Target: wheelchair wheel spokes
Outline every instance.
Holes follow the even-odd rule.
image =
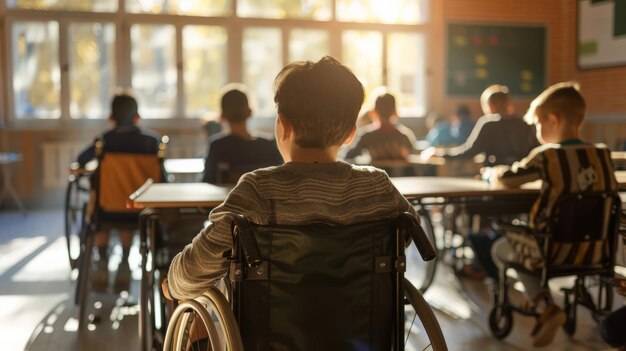
[[[415,245],[410,245],[407,249],[406,253],[407,265],[407,271],[405,274],[406,277],[422,294],[427,290],[434,280],[438,258],[427,262],[423,261]],[[426,210],[420,210],[420,222],[425,233],[433,244],[435,248],[437,247],[432,222],[428,213]]]
[[[407,349],[418,350],[425,350],[438,351],[447,350],[447,346],[441,329],[434,313],[421,294],[409,281],[405,280],[404,284],[405,288],[405,295],[410,304],[405,307],[405,344]]]

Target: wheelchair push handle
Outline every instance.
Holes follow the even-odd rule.
[[[430,240],[417,220],[412,214],[406,212],[399,216],[400,224],[404,229],[410,235],[412,240],[416,246],[421,256],[424,261],[430,261],[436,258],[436,252],[434,247]]]
[[[248,220],[242,215],[236,214],[231,214],[232,222],[232,226],[233,242],[239,241],[242,247],[248,266],[253,268],[259,266],[263,261],[255,239],[252,235]]]

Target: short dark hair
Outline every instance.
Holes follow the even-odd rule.
[[[548,88],[532,101],[529,113],[533,115],[526,118],[533,118],[535,114],[539,117],[543,118],[547,117],[551,113],[561,118],[574,125],[580,125],[584,119],[586,107],[586,103],[579,90],[578,84],[574,82],[562,82],[553,85]]]
[[[351,70],[332,57],[326,56],[317,62],[305,61],[294,62],[284,67],[277,76],[274,83],[275,95],[274,100],[277,105],[278,113],[283,115],[293,126],[296,138],[296,144],[304,148],[325,148],[342,144],[350,134],[355,126],[359,112],[364,100],[364,90],[362,85]]]
[[[396,113],[396,104],[395,97],[389,93],[385,93],[377,97],[375,104],[375,110],[379,117],[385,119],[389,119],[392,115]]]
[[[489,106],[493,106],[497,113],[506,113],[509,103],[509,90],[507,86],[502,85],[494,84],[485,89],[481,96],[481,106],[484,112],[488,111]]]
[[[138,114],[138,105],[136,99],[132,95],[125,93],[121,94],[118,94],[113,97],[111,104],[111,118],[115,121],[116,125],[131,125],[134,123],[134,119]]]
[[[221,99],[221,111],[222,117],[226,119],[227,121],[236,123],[245,121],[249,116],[250,110],[247,96],[244,92],[238,89],[232,89],[224,93]]]

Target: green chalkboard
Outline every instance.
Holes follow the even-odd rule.
[[[492,84],[503,84],[508,86],[512,95],[537,95],[545,88],[546,76],[545,68],[546,50],[546,29],[542,26],[514,26],[475,24],[449,23],[447,30],[447,95],[452,96],[479,96],[485,88]]]

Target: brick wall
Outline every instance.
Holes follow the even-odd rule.
[[[626,66],[611,68],[584,70],[579,70],[576,61],[576,46],[577,34],[576,30],[577,0],[434,0],[432,4],[432,16],[433,22],[430,60],[433,64],[430,69],[431,97],[432,109],[445,113],[451,113],[458,102],[470,105],[474,115],[479,116],[481,111],[478,102],[474,99],[454,99],[445,97],[445,26],[448,21],[459,21],[513,24],[545,24],[548,30],[547,83],[550,84],[566,80],[578,80],[581,84],[581,89],[588,102],[588,122],[582,133],[592,140],[605,142],[611,146],[617,145],[618,139],[625,139],[626,135],[621,134],[626,126]],[[527,109],[529,101],[524,99],[513,100],[517,112],[522,113]],[[620,133],[612,132],[617,129]]]

